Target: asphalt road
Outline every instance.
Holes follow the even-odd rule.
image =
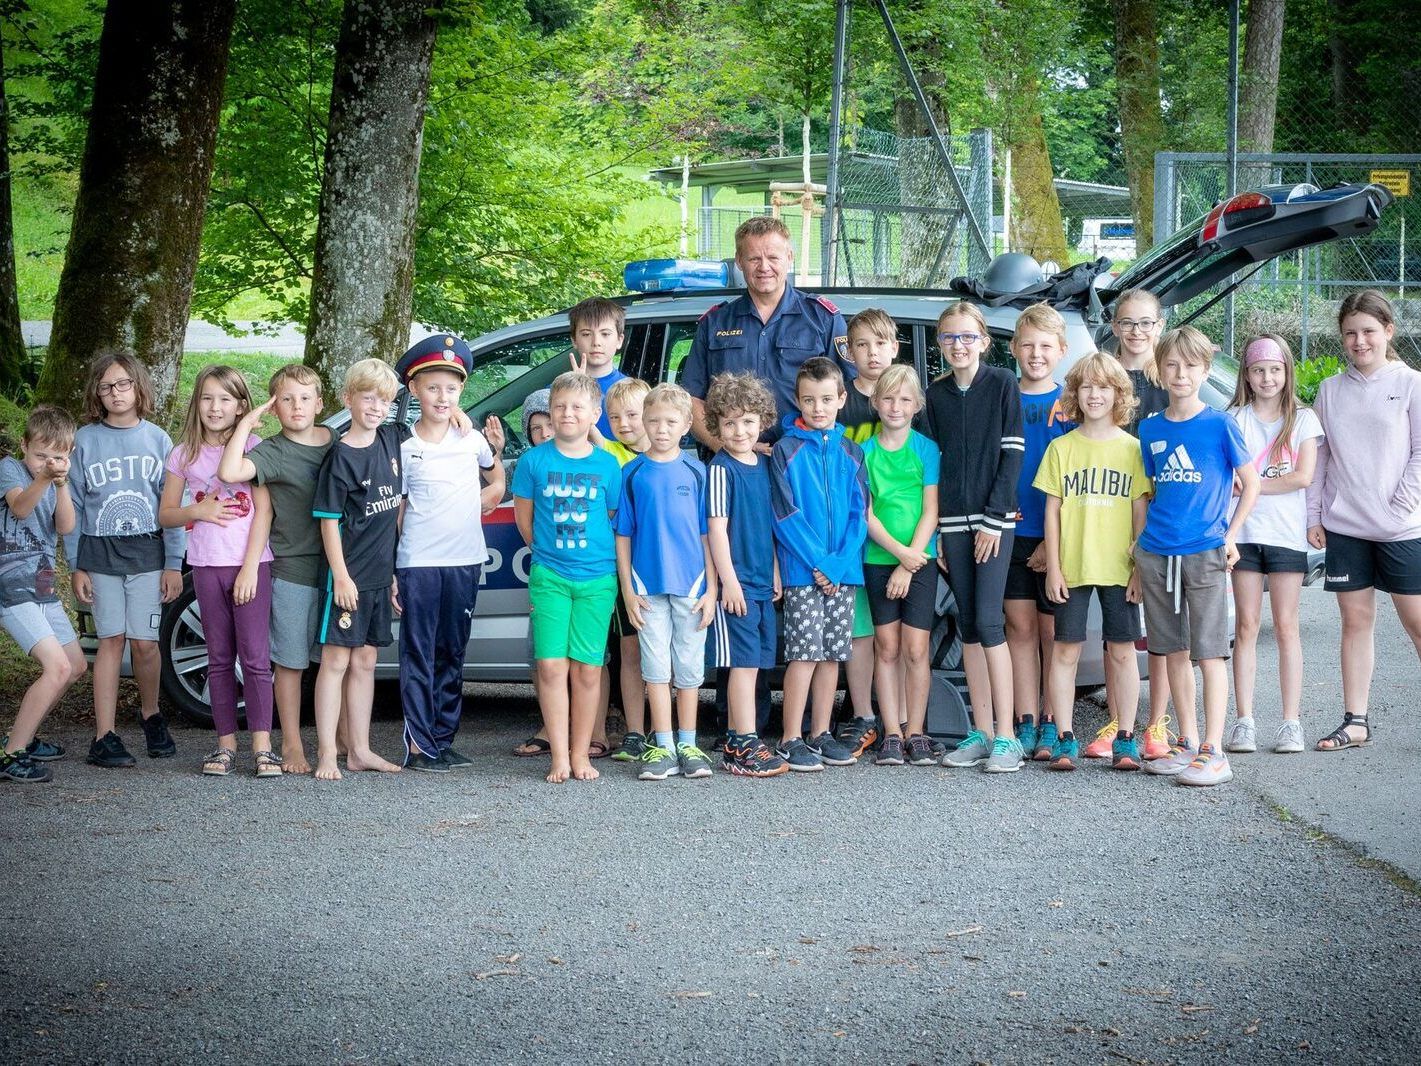
[[[1417,670],[1385,613],[1377,707],[1385,745],[1339,756],[1239,757],[1235,785],[1201,792],[1093,766],[1066,776],[1034,767],[1002,779],[970,771],[862,766],[791,778],[643,784],[608,760],[599,783],[546,786],[538,762],[506,755],[537,713],[519,690],[475,691],[462,739],[478,766],[450,777],[355,775],[340,784],[194,776],[211,735],[180,728],[180,758],[118,773],[62,761],[54,786],[0,791],[6,856],[0,930],[8,949],[0,977],[0,1059],[27,1062],[499,1062],[700,1060],[954,1062],[1411,1062],[1421,1032],[1421,901],[1413,884],[1357,857],[1363,847],[1403,867],[1413,862]],[[1328,597],[1305,599],[1310,738],[1335,724],[1319,707],[1336,672]],[[399,746],[395,722],[380,723],[376,739],[387,754]],[[1312,831],[1306,819],[1350,835],[1344,844]]]

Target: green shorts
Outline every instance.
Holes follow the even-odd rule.
[[[859,585],[856,590],[852,635],[854,639],[874,636],[874,630],[868,594],[864,585]]]
[[[584,581],[572,581],[539,563],[531,567],[528,585],[531,608],[531,625],[534,659],[571,659],[585,664],[601,666],[604,662],[610,622],[618,590],[618,582],[615,573]]]

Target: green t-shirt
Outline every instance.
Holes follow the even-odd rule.
[[[323,446],[298,445],[279,433],[260,443],[247,454],[256,469],[255,485],[266,486],[270,493],[273,511],[269,545],[273,553],[272,576],[288,582],[314,587],[319,585],[323,553],[319,524],[311,513],[318,471],[335,438]]]
[[[938,484],[941,454],[937,445],[915,430],[910,430],[907,441],[899,448],[891,451],[883,448],[877,435],[863,445],[864,461],[870,489],[873,513],[891,536],[904,546],[911,542],[923,512],[923,489]],[[896,565],[898,560],[870,538],[866,542],[864,562],[875,565]],[[936,556],[936,540],[934,536],[925,549],[930,558]]]
[[[1061,567],[1067,586],[1127,586],[1133,570],[1130,548],[1133,532],[1132,501],[1151,493],[1152,484],[1145,474],[1139,441],[1123,430],[1107,441],[1090,440],[1078,429],[1050,442],[1032,485],[1061,501]]]

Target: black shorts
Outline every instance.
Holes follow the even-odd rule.
[[[1045,590],[1045,573],[1032,570],[1027,564],[1028,559],[1043,542],[1043,538],[1018,535],[1014,540],[1003,599],[1010,600],[1035,600],[1037,613],[1050,615],[1054,613],[1056,606],[1047,598]]]
[[[1086,641],[1089,609],[1093,592],[1101,605],[1102,624],[1102,638],[1109,643],[1135,643],[1142,635],[1141,607],[1126,600],[1126,588],[1122,586],[1081,586],[1069,588],[1069,597],[1065,603],[1055,605],[1055,640],[1066,643],[1080,643]]]
[[[1421,539],[1390,542],[1377,542],[1326,531],[1326,567],[1325,588],[1334,592],[1362,590],[1370,587],[1389,594],[1412,595],[1421,594]]]
[[[614,610],[611,625],[611,635],[616,638],[636,637],[639,633],[632,623],[626,609],[624,600],[619,589],[616,597]]]
[[[1306,573],[1308,569],[1308,556],[1305,551],[1264,544],[1238,544],[1239,558],[1234,567],[1235,570],[1265,574],[1276,573]]]
[[[320,643],[343,647],[356,648],[365,646],[386,647],[392,643],[392,609],[389,586],[382,589],[358,590],[356,611],[348,612],[335,603],[333,590],[328,590],[325,597],[319,639]]]
[[[873,625],[878,626],[898,622],[916,629],[931,631],[935,621],[935,613],[938,571],[935,561],[930,561],[911,576],[906,597],[891,600],[887,595],[887,583],[897,566],[884,564],[864,564],[865,590],[868,596]]]

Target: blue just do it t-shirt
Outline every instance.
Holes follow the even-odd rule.
[[[1225,413],[1208,408],[1185,421],[1173,421],[1163,413],[1141,420],[1139,434],[1145,472],[1154,482],[1154,497],[1149,506],[1147,521],[1139,542],[1144,549],[1159,555],[1188,555],[1224,546],[1235,469],[1247,465],[1251,458],[1236,422]]]
[[[623,473],[615,458],[602,448],[593,448],[586,457],[572,458],[563,454],[552,439],[526,452],[518,459],[513,478],[513,495],[533,501],[533,530],[532,561],[571,581],[586,581],[616,573],[615,546],[611,515],[618,507]]]

